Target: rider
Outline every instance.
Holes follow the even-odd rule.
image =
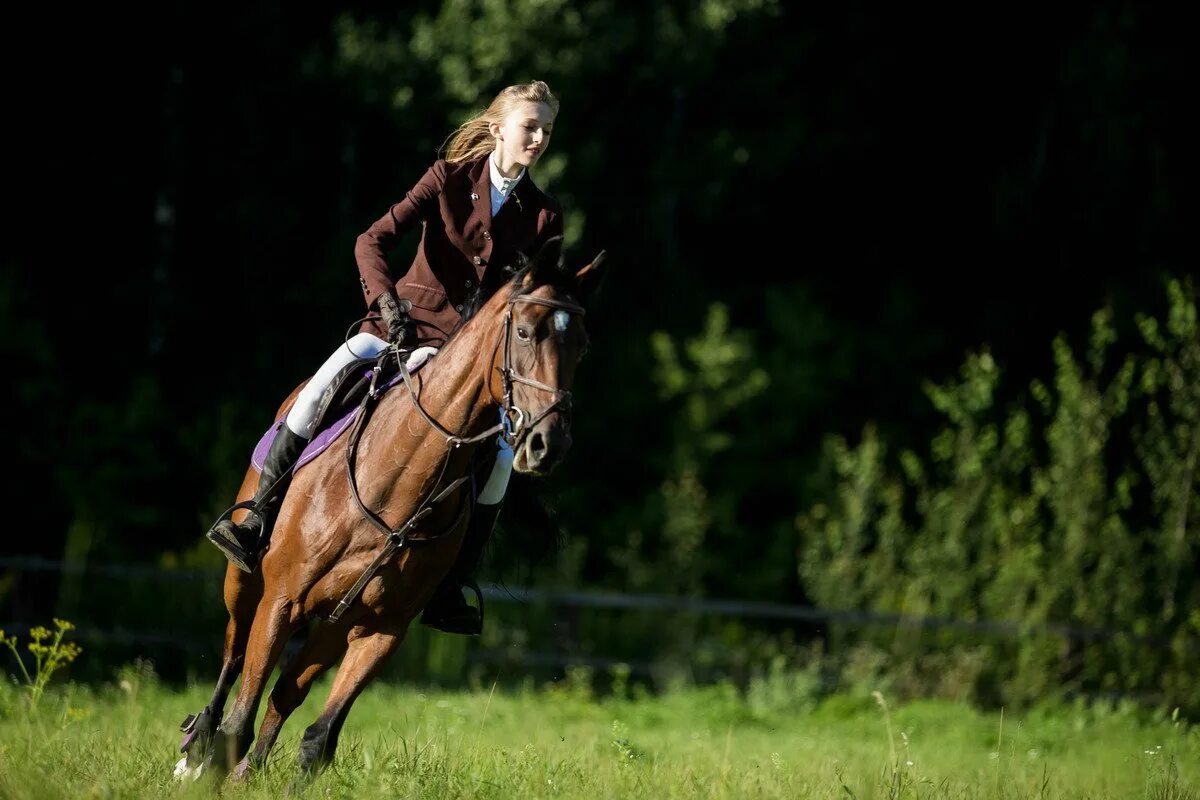
[[[435,162],[415,186],[357,239],[354,252],[368,309],[382,316],[364,321],[359,333],[335,350],[298,395],[265,458],[252,508],[239,525],[224,517],[206,535],[237,567],[252,573],[291,479],[293,467],[314,433],[319,398],[340,370],[355,359],[379,356],[391,343],[417,341],[443,341],[510,277],[505,271],[521,253],[535,253],[543,242],[562,233],[562,207],[534,184],[528,170],[547,148],[560,104],[543,80],[508,86],[496,96],[486,110],[464,123],[450,137],[446,157]],[[421,622],[451,633],[478,634],[482,626],[479,611],[466,602],[462,587],[469,581],[496,520],[511,471],[513,454],[501,437],[493,471],[480,492],[457,561],[428,604]],[[413,264],[399,281],[394,280],[386,259],[386,252],[419,222],[423,230]]]

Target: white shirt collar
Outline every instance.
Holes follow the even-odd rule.
[[[516,178],[507,178],[501,174],[495,162],[495,151],[488,157],[491,183],[503,197],[507,197],[511,190],[521,179],[525,172],[524,166]]]

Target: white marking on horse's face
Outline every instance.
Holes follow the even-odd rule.
[[[553,315],[553,323],[557,332],[562,333],[568,329],[570,322],[570,314],[566,311],[558,308]]]

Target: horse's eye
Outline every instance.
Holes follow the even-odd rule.
[[[516,332],[517,338],[522,341],[525,342],[529,341],[530,335],[528,328],[524,326],[518,326]]]

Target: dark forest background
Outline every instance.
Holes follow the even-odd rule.
[[[1149,467],[1122,507],[1120,475],[1141,457],[1154,402],[1142,367],[1157,355],[1137,316],[1186,315],[1194,267],[1195,132],[1190,30],[1164,8],[1117,2],[1085,6],[1008,6],[985,13],[749,0],[637,3],[453,2],[211,5],[166,2],[133,14],[102,8],[32,11],[5,32],[5,235],[0,257],[0,348],[5,364],[9,471],[0,486],[8,516],[2,553],[90,564],[219,565],[202,532],[233,499],[249,454],[283,397],[320,364],[364,310],[352,253],[354,238],[416,182],[451,129],[509,83],[546,79],[563,103],[553,143],[534,176],[567,209],[568,261],[581,265],[605,248],[610,272],[586,322],[594,345],[577,381],[575,449],[554,478],[532,487],[555,503],[564,548],[534,568],[501,544],[490,570],[520,584],[733,598],[1028,622],[1019,606],[987,607],[985,588],[940,607],[927,591],[841,593],[812,576],[845,542],[826,524],[831,516],[873,531],[844,554],[867,565],[888,528],[845,499],[854,482],[848,452],[918,484],[904,453],[939,464],[938,441],[965,424],[932,387],[967,395],[985,372],[987,401],[969,413],[1010,437],[1013,409],[1041,404],[1026,462],[1005,474],[975,437],[981,473],[1034,493],[1039,469],[1052,468],[1070,358],[1053,341],[1080,355],[1097,339],[1095,312],[1104,308],[1115,360],[1077,359],[1103,391],[1126,353],[1139,353],[1131,390],[1146,389],[1144,404],[1098,434],[1102,514],[1079,535],[1096,542],[1116,514],[1145,570],[1129,621],[1064,600],[1039,606],[1038,622],[1118,627],[1137,619],[1141,636],[1185,637],[1180,657],[1129,682],[1112,654],[1095,676],[1061,647],[1051,657],[1058,678],[1161,696],[1164,673],[1194,664],[1196,523],[1183,525],[1167,614],[1152,531],[1168,524]],[[58,586],[23,604],[12,572],[0,584],[7,615],[83,614],[88,602]],[[1069,516],[1037,502],[1039,556],[1027,593],[1055,564],[1052,545]],[[894,504],[912,536],[934,534],[918,492]],[[939,542],[982,536],[970,520],[937,533]],[[1087,584],[1102,562],[1087,556],[1065,580]],[[978,677],[979,696],[1004,698],[1013,687]],[[1004,570],[967,553],[985,583]],[[399,276],[411,260],[416,235],[391,261]],[[1194,332],[1182,324],[1165,347],[1187,348]],[[919,570],[912,564],[890,572],[899,587]],[[927,470],[923,480],[955,485],[956,476]],[[884,441],[878,460],[855,447]]]

